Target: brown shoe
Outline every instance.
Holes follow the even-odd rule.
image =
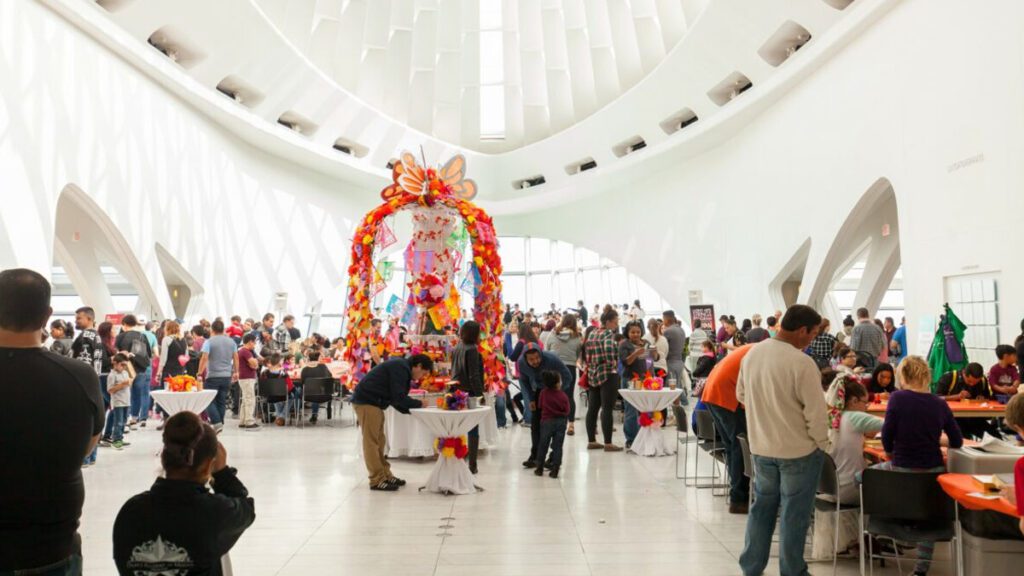
[[[601,449],[605,446],[604,445],[598,442],[589,442],[587,446],[588,451],[589,450]]]
[[[281,427],[285,425],[285,421],[286,422],[284,418],[278,417],[275,421],[276,426],[277,426]]]
[[[573,436],[574,434],[574,424],[570,423],[567,430],[566,434],[569,436]]]
[[[603,448],[605,452],[618,452],[623,451],[623,448],[619,446],[612,444],[605,444]]]

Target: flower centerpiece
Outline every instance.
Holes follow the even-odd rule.
[[[468,446],[464,436],[458,436],[460,437],[438,438],[435,442],[435,448],[440,455],[445,458],[451,458],[464,459],[468,454]]]
[[[165,381],[168,390],[172,392],[190,392],[197,391],[201,389],[195,378],[186,374],[182,374],[184,375],[168,377]]]
[[[641,383],[641,389],[646,390],[663,390],[664,382],[662,378],[654,376],[648,371]]]
[[[432,374],[428,374],[421,379],[419,384],[419,388],[428,392],[432,392],[436,393],[445,391],[449,381],[447,377]]]
[[[468,393],[460,390],[455,390],[447,394],[437,400],[437,408],[444,410],[464,410],[468,408]]]
[[[661,427],[663,419],[663,414],[659,410],[658,412],[648,413],[640,413],[638,419],[641,427],[651,427],[649,426]]]

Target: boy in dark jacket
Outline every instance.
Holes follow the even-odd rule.
[[[562,451],[570,406],[568,397],[561,388],[561,379],[557,371],[544,370],[541,374],[544,386],[539,399],[541,418],[539,447],[534,459],[538,463],[545,462],[549,446],[551,450],[551,469],[549,474],[550,478],[557,478],[562,460]],[[544,469],[543,465],[538,464],[534,474],[542,477]]]

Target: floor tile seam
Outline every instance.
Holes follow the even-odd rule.
[[[331,511],[301,543],[296,547],[294,551],[275,574],[279,576],[287,566],[310,541],[316,533],[324,527],[330,518],[342,508],[352,497],[363,483],[360,481],[353,486],[346,497],[334,507]]]

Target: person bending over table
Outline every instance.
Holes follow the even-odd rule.
[[[942,375],[937,384],[936,393],[948,401],[979,400],[986,400],[995,401],[995,394],[989,382],[984,375],[983,367],[978,363],[971,362],[962,370],[955,370]],[[981,438],[986,431],[997,437],[1002,437],[997,424],[993,419],[975,418],[956,418],[956,422],[964,436]]]
[[[364,461],[368,472],[370,489],[377,491],[395,491],[406,484],[405,480],[396,477],[391,473],[390,466],[385,457],[386,438],[384,410],[390,406],[407,415],[410,409],[424,407],[426,402],[408,397],[412,380],[416,382],[433,371],[433,361],[425,354],[416,354],[409,358],[396,358],[387,360],[375,366],[358,382],[352,396],[352,402],[362,433],[362,442]]]
[[[170,418],[164,426],[161,461],[166,477],[157,479],[149,491],[134,496],[123,505],[114,523],[113,536],[114,559],[120,574],[205,574],[217,576],[222,574],[221,561],[255,519],[254,502],[232,468],[227,465],[226,451],[217,439],[216,431],[192,412],[182,411]],[[213,494],[209,492],[208,483],[213,487]]]
[[[545,462],[535,462],[535,456],[538,452],[541,430],[541,407],[538,402],[540,392],[544,387],[542,372],[546,370],[550,370],[558,373],[563,382],[572,377],[566,366],[555,354],[541,350],[537,343],[530,342],[525,345],[524,351],[517,363],[520,384],[524,392],[529,390],[531,417],[531,447],[530,456],[522,463],[525,468],[545,467]]]

